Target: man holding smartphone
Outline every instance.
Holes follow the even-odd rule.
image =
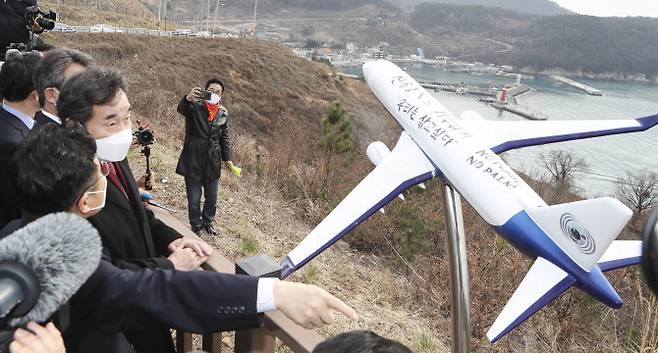
[[[197,87],[191,89],[178,105],[177,111],[185,117],[185,137],[184,146],[175,172],[185,177],[188,205],[189,219],[192,231],[198,234],[203,230],[212,236],[217,235],[213,225],[216,212],[222,161],[230,168],[234,166],[231,160],[231,145],[229,140],[228,119],[228,112],[220,103],[225,86],[221,80],[214,78],[207,81],[204,89]],[[202,192],[205,200],[201,210],[201,198]]]

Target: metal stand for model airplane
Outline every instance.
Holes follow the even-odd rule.
[[[453,353],[470,353],[470,339],[471,335],[470,316],[469,282],[467,268],[467,257],[461,200],[460,195],[449,184],[444,184],[443,193],[446,225],[448,233],[448,252],[450,264],[451,278],[451,314],[453,327],[452,338],[452,349]]]

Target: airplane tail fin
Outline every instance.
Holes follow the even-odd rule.
[[[528,210],[530,216],[558,246],[582,268],[586,271],[591,271],[598,261],[631,218],[633,212],[618,200],[608,197],[598,198],[537,208]]]
[[[577,281],[560,268],[543,258],[538,257],[533,265],[486,334],[488,339],[493,343],[517,326],[541,308],[549,303],[573,285]]]

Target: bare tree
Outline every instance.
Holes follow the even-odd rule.
[[[643,211],[652,207],[658,200],[658,175],[657,175],[644,169],[636,173],[630,172],[626,172],[626,175],[617,179],[617,184],[620,196],[626,201],[628,205],[634,209],[637,214],[639,214]]]
[[[588,163],[582,158],[577,158],[570,152],[562,150],[555,150],[550,152],[547,154],[540,154],[539,157],[548,172],[550,173],[552,181],[559,183],[565,183],[575,173],[583,170],[589,167]]]

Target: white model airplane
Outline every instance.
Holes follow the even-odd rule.
[[[658,123],[658,115],[632,120],[544,121],[486,121],[473,112],[467,112],[457,119],[405,72],[390,62],[379,60],[364,64],[363,71],[367,85],[404,130],[392,152],[381,142],[371,143],[366,152],[376,167],[283,261],[284,277],[298,269],[408,188],[434,177],[439,177],[456,189],[471,205],[501,236],[526,255],[536,260],[523,280],[486,334],[493,343],[572,286],[576,286],[610,307],[617,308],[624,304],[602,272],[638,263],[641,256],[641,241],[626,241],[614,240],[632,216],[631,210],[616,199],[606,197],[548,206],[497,154],[510,149],[576,139],[646,130]]]

